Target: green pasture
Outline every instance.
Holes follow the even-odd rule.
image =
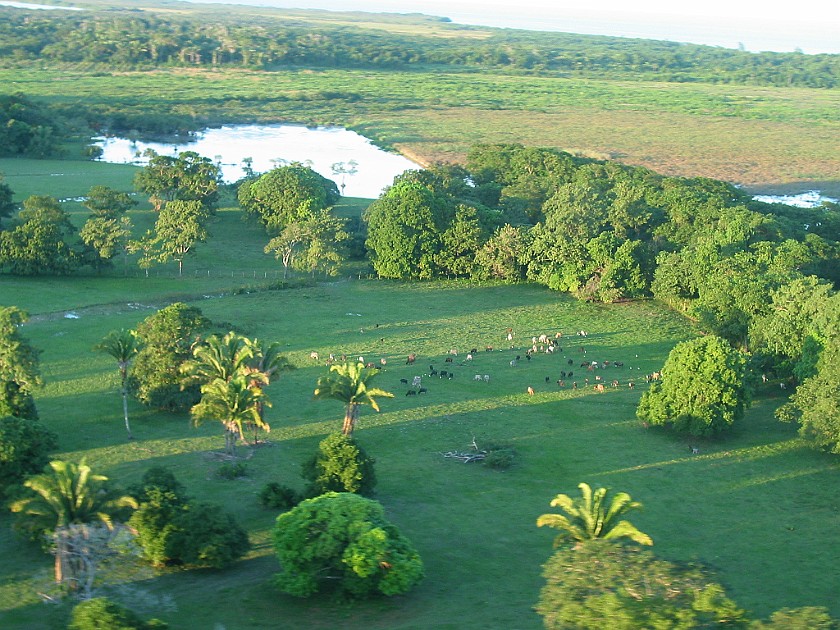
[[[268,72],[225,70],[161,70],[142,72],[86,72],[75,69],[0,69],[0,80],[11,89],[70,108],[96,106],[141,115],[150,111],[185,115],[199,126],[243,122],[286,122],[341,125],[357,130],[383,146],[395,149],[422,163],[462,160],[472,144],[507,142],[553,147],[592,157],[609,158],[630,164],[646,166],[666,175],[709,177],[740,184],[758,192],[800,191],[815,187],[831,195],[840,195],[836,150],[840,90],[652,82],[516,75],[489,72],[336,70],[293,70]]]
[[[154,268],[148,279],[130,261],[101,276],[21,278],[0,275],[0,304],[21,306],[33,315],[24,332],[42,352],[45,386],[35,397],[42,420],[60,435],[60,457],[87,461],[122,485],[134,484],[150,465],[168,465],[195,497],[224,503],[247,529],[254,547],[247,557],[225,571],[154,570],[134,560],[113,566],[102,592],[149,617],[158,616],[177,628],[539,628],[542,621],[532,610],[543,582],[539,570],[552,551],[553,532],[537,529],[534,522],[557,492],[575,493],[579,481],[625,490],[645,505],[633,522],[654,539],[656,552],[667,559],[708,563],[739,604],[761,618],[782,607],[825,606],[840,617],[839,587],[832,550],[840,543],[840,517],[833,494],[840,476],[837,458],[810,451],[796,435],[796,427],[775,422],[772,410],[784,400],[776,384],[764,385],[743,423],[723,439],[698,442],[700,454],[690,455],[689,442],[666,431],[643,429],[633,416],[647,373],[659,369],[674,344],[696,333],[684,319],[650,301],[607,306],[582,303],[537,286],[461,282],[407,283],[361,279],[350,272],[326,281],[295,277],[296,288],[279,289],[270,274],[281,266],[262,251],[267,238],[260,228],[245,223],[226,198],[210,226],[211,239],[186,260],[184,277],[177,277],[175,264]],[[277,568],[269,536],[276,512],[260,509],[255,495],[272,480],[301,489],[300,465],[328,432],[340,430],[341,404],[312,399],[315,382],[327,369],[309,357],[312,351],[387,361],[377,383],[396,396],[382,401],[382,413],[363,410],[356,438],[376,460],[378,495],[389,517],[416,545],[426,563],[426,580],[406,597],[342,604],[325,597],[300,601],[280,594],[270,583]],[[165,414],[130,404],[134,442],[125,440],[116,364],[91,349],[109,330],[134,326],[156,309],[179,299],[197,305],[213,321],[266,341],[279,341],[296,369],[270,387],[272,430],[261,447],[238,446],[250,476],[233,482],[215,478],[224,442],[220,428],[208,423],[195,429],[184,415]],[[63,629],[69,606],[52,603],[51,558],[12,535],[10,515],[1,514],[0,529],[0,628]],[[102,182],[129,191],[132,169],[89,162],[4,161],[0,165],[18,196],[32,176],[31,193],[71,198]],[[472,441],[510,443],[517,451],[515,467],[503,472],[443,458],[444,451],[469,449]],[[538,334],[562,332],[562,352],[508,364]],[[595,374],[578,367],[582,360],[623,361],[625,366],[600,372],[621,385],[600,395],[591,389]],[[427,395],[407,397],[400,379],[428,373],[430,365],[455,372],[454,380],[424,377]],[[139,235],[155,217],[143,202],[131,214]],[[356,217],[368,202],[349,198],[337,211]],[[66,204],[77,224],[85,220],[85,208],[73,201]],[[556,385],[561,370],[576,372],[563,389]],[[51,171],[78,174],[49,185]],[[508,327],[515,332],[513,349],[504,337]],[[419,355],[415,366],[405,364],[408,353]],[[479,349],[470,363],[464,357],[471,348]],[[459,353],[446,364],[451,348]]]
[[[250,474],[246,479],[225,482],[214,477],[224,440],[218,426],[190,427],[188,419],[131,406],[134,441],[124,439],[116,365],[90,349],[112,328],[131,327],[170,299],[174,286],[133,277],[124,280],[88,278],[53,279],[43,286],[43,308],[24,282],[3,283],[3,303],[24,305],[37,314],[24,332],[41,349],[45,386],[36,399],[42,420],[60,434],[60,457],[82,458],[123,485],[135,482],[149,465],[169,465],[195,497],[224,503],[248,530],[255,547],[247,557],[225,571],[154,571],[136,562],[121,562],[104,592],[148,616],[156,615],[177,628],[492,628],[539,628],[542,621],[532,610],[542,583],[539,566],[551,555],[552,532],[536,529],[535,520],[557,492],[574,492],[580,480],[624,490],[645,504],[633,521],[654,539],[656,552],[671,560],[697,560],[710,564],[738,603],[762,618],[784,606],[824,605],[840,616],[832,550],[839,542],[838,513],[832,495],[840,474],[837,459],[808,450],[795,435],[795,427],[774,422],[771,411],[782,399],[768,384],[740,427],[724,439],[699,443],[700,455],[690,455],[687,440],[639,426],[633,415],[647,373],[660,367],[672,345],[694,333],[682,318],[649,302],[604,306],[581,303],[536,286],[444,282],[420,284],[346,279],[301,288],[203,297],[192,300],[210,319],[235,323],[247,335],[282,343],[296,369],[270,388],[272,430],[262,447],[238,446]],[[270,584],[277,567],[269,540],[276,512],[260,509],[255,496],[268,480],[303,488],[298,466],[326,434],[341,427],[341,405],[312,399],[314,382],[327,368],[308,357],[312,350],[386,362],[378,384],[396,394],[378,414],[365,409],[356,435],[377,462],[378,496],[390,518],[417,546],[426,564],[426,580],[406,597],[340,604],[324,597],[300,601],[280,594]],[[67,607],[43,602],[50,593],[51,558],[13,538],[8,514],[0,517],[0,628],[61,628]],[[511,443],[518,453],[515,466],[504,473],[443,458],[443,451],[469,449],[473,440]],[[509,365],[537,334],[563,332],[563,352]],[[582,358],[625,362],[601,374],[622,384],[599,395],[583,382],[595,374],[578,368]],[[399,380],[428,372],[429,364],[456,372],[453,380],[423,377],[429,394],[407,398]],[[59,304],[72,305],[80,318],[71,320],[53,312]],[[577,373],[562,390],[555,384],[561,369]],[[194,293],[194,279],[183,279],[184,294]],[[513,349],[504,337],[508,327],[515,332]],[[405,365],[410,351],[419,354],[416,365]],[[444,363],[450,349],[459,351],[451,364]],[[573,333],[582,328],[590,334],[584,341]],[[464,356],[474,347],[479,349],[471,363]],[[208,246],[222,257],[220,241]]]

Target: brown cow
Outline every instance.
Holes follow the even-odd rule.
[[[602,383],[598,383],[598,384],[594,386],[594,390],[600,393],[604,393],[605,391],[604,385]]]

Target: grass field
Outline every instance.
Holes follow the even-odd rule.
[[[394,148],[421,163],[462,160],[474,143],[513,142],[548,147],[645,166],[666,175],[710,177],[743,185],[754,192],[775,193],[820,189],[827,195],[840,196],[840,164],[835,151],[840,105],[840,90],[831,90],[581,79],[465,72],[326,70],[297,70],[270,72],[222,70],[162,70],[143,72],[85,72],[77,70],[0,70],[0,79],[9,89],[76,108],[104,104],[135,113],[151,111],[179,113],[193,118],[198,126],[242,122],[283,122],[334,124],[352,128],[386,147]]]
[[[342,278],[296,289],[266,290],[270,280],[236,276],[247,269],[277,269],[278,263],[262,253],[265,235],[240,221],[237,211],[223,208],[211,230],[214,238],[186,263],[186,276],[33,278],[0,277],[0,303],[22,306],[33,316],[24,333],[41,349],[45,388],[36,395],[41,418],[60,435],[60,457],[87,461],[122,485],[133,484],[150,465],[169,465],[194,497],[224,503],[247,529],[254,546],[247,557],[225,571],[154,571],[136,562],[121,562],[103,592],[148,616],[158,616],[177,628],[539,628],[542,620],[532,611],[542,584],[539,567],[550,556],[553,532],[536,529],[535,521],[557,492],[574,493],[580,481],[627,491],[645,506],[632,520],[655,540],[655,552],[670,560],[698,560],[713,566],[732,597],[758,618],[786,606],[820,605],[840,617],[839,580],[832,551],[840,542],[840,515],[833,495],[840,479],[840,461],[805,448],[793,426],[776,423],[771,412],[782,400],[778,387],[765,386],[742,424],[723,439],[700,442],[700,455],[690,455],[686,439],[641,427],[633,416],[646,373],[660,368],[672,345],[695,334],[685,320],[651,302],[604,306],[581,303],[536,286],[442,282],[418,284]],[[326,434],[341,427],[341,405],[311,398],[315,382],[327,370],[308,356],[313,351],[388,360],[378,384],[396,394],[378,414],[364,410],[356,438],[377,461],[378,495],[389,517],[415,543],[426,565],[426,580],[403,598],[347,604],[320,597],[302,601],[281,595],[270,583],[278,567],[269,541],[276,513],[259,508],[255,495],[268,480],[303,488],[298,467]],[[124,439],[116,365],[90,349],[111,329],[134,326],[155,309],[179,298],[193,303],[214,321],[235,323],[246,335],[280,343],[296,368],[271,387],[270,443],[255,449],[239,446],[250,476],[233,482],[215,478],[224,439],[217,426],[191,427],[186,417],[163,414],[131,404],[133,442]],[[50,594],[51,559],[12,536],[10,515],[0,516],[0,628],[62,628],[68,607],[43,603],[41,593]],[[517,451],[516,465],[504,473],[443,458],[441,452],[468,449],[472,440],[510,443]],[[584,383],[582,344],[588,360],[624,361],[625,367],[608,371],[622,386],[599,395]],[[453,380],[423,378],[429,394],[407,398],[399,381],[441,366],[452,347],[459,351]],[[563,352],[509,365],[535,334],[564,332]],[[114,187],[125,188],[131,172],[88,164],[87,178],[112,172]],[[560,369],[577,371],[578,390],[555,385]],[[495,346],[466,365],[465,352]],[[194,272],[211,266],[233,273],[207,276]],[[49,192],[65,198],[77,194],[56,184]],[[507,327],[517,332],[513,350],[503,339]],[[138,226],[151,219],[141,207],[134,215]],[[356,199],[344,211],[356,214],[364,204]],[[573,333],[581,328],[591,333],[583,344]],[[416,367],[404,364],[409,352],[418,353]],[[490,375],[490,382],[474,381],[473,374]]]

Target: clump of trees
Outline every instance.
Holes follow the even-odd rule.
[[[377,502],[352,493],[331,492],[302,502],[291,510],[278,516],[273,533],[274,546],[282,571],[275,577],[275,583],[283,592],[300,597],[310,596],[325,589],[351,597],[367,597],[376,594],[391,596],[406,593],[423,578],[423,563],[410,541],[385,518],[383,507]]]
[[[253,428],[256,440],[256,430],[271,431],[263,411],[272,405],[263,389],[283,372],[293,368],[284,355],[280,354],[278,342],[265,346],[257,339],[251,340],[230,330],[224,337],[212,336],[192,349],[192,357],[181,366],[181,371],[186,377],[183,385],[200,384],[201,399],[190,409],[193,420],[197,425],[206,420],[220,421],[225,430],[225,450],[228,455],[233,455],[237,439],[246,440],[245,429],[249,427]]]
[[[751,397],[749,385],[746,381],[747,359],[745,355],[732,347],[721,338],[710,335],[679,343],[670,353],[661,372],[661,379],[653,382],[649,390],[643,394],[637,409],[637,417],[651,426],[671,425],[676,430],[696,436],[709,436],[722,433],[742,417]]]
[[[172,411],[185,411],[200,400],[200,386],[196,383],[184,385],[180,372],[181,366],[191,357],[194,346],[200,339],[201,333],[208,329],[210,323],[197,308],[179,302],[170,305],[149,316],[136,327],[137,336],[142,346],[129,370],[129,387],[139,401],[149,406]]]
[[[28,314],[15,306],[6,307],[0,306],[0,416],[11,416],[27,419],[37,420],[38,415],[33,396],[33,392],[43,384],[40,372],[39,358],[40,350],[36,349],[21,332],[20,328],[28,319]]]
[[[247,534],[231,515],[218,505],[194,500],[188,497],[183,486],[167,468],[157,467],[147,470],[139,484],[130,490],[138,503],[138,507],[127,524],[136,531],[136,538],[145,559],[157,566],[174,565],[221,568],[229,565],[245,554],[250,547]]]

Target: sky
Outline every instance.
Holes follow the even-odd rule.
[[[374,12],[417,13],[447,17],[458,23],[490,26],[668,40],[758,51],[821,53],[840,53],[840,1],[836,0],[582,0],[346,0],[195,0],[207,3],[247,4],[285,8],[311,8],[331,10],[354,10]]]

